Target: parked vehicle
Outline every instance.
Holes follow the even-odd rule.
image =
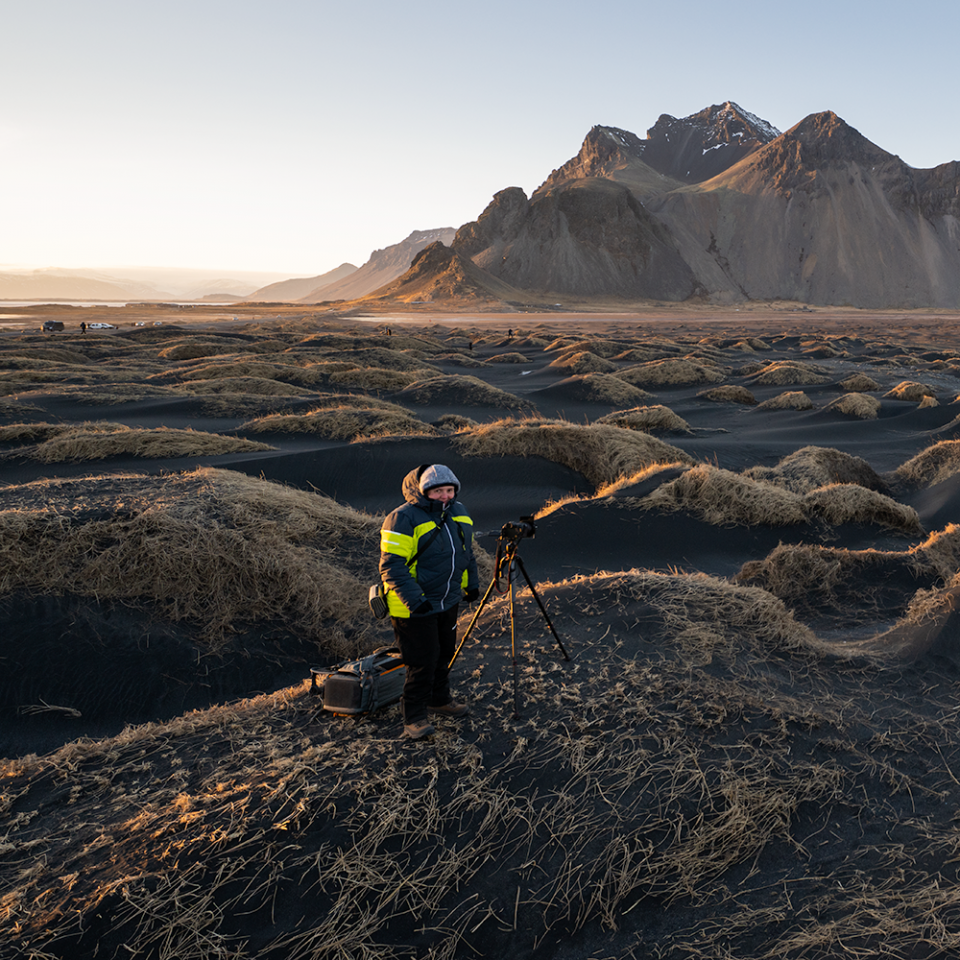
[[[52,320],[48,320],[43,323],[41,330],[44,332],[49,332],[64,331],[64,322]]]

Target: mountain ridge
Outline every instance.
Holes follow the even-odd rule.
[[[696,297],[719,302],[778,299],[864,307],[960,307],[960,165],[955,160],[929,169],[915,169],[873,143],[831,111],[810,114],[784,133],[728,100],[680,120],[663,114],[644,139],[618,127],[592,127],[576,155],[553,171],[529,199],[519,187],[499,191],[478,218],[458,229],[452,247],[496,278],[529,292],[681,301]]]

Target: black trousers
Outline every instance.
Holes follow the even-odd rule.
[[[405,725],[427,719],[428,707],[445,705],[451,701],[449,682],[449,664],[456,650],[456,630],[459,608],[458,604],[449,610],[422,617],[392,618],[394,633],[407,671],[401,704]]]

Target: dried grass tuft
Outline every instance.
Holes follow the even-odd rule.
[[[876,398],[860,393],[850,393],[833,401],[824,408],[828,410],[834,410],[843,414],[861,419],[876,419],[881,407],[880,401]]]
[[[551,385],[542,391],[546,394],[561,395],[567,398],[590,402],[604,403],[621,406],[629,404],[636,404],[653,396],[649,393],[625,382],[617,376],[603,373],[587,373],[568,377]]]
[[[238,452],[267,451],[275,448],[263,443],[199,431],[164,428],[146,429],[131,428],[116,424],[85,424],[69,427],[42,441],[34,448],[22,451],[22,454],[45,463],[95,460],[124,455],[148,458],[168,458],[190,456],[212,456]]]
[[[912,507],[902,504],[883,494],[854,483],[834,483],[811,491],[803,496],[803,506],[809,516],[821,518],[834,525],[853,523],[882,525],[912,535],[924,535],[925,533],[916,510]]]
[[[775,467],[753,467],[743,472],[745,476],[774,483],[801,494],[831,484],[856,484],[872,490],[882,489],[885,483],[866,460],[836,449],[813,446],[806,446],[781,459]]]
[[[282,621],[315,637],[342,637],[365,622],[366,580],[373,577],[376,566],[379,521],[323,497],[228,471],[204,469],[160,477],[120,476],[87,477],[74,481],[41,481],[0,491],[0,595],[20,590],[155,602],[170,619],[198,622],[214,640],[239,622]]]
[[[926,397],[935,397],[936,393],[935,388],[927,384],[909,381],[902,381],[883,395],[884,399],[919,403]]]
[[[865,393],[878,390],[880,389],[880,384],[866,373],[858,372],[840,381],[838,385],[842,391],[849,393]]]
[[[579,425],[560,420],[521,420],[505,419],[456,434],[453,443],[458,452],[466,456],[538,456],[564,465],[580,473],[597,487],[613,482],[623,476],[632,474],[656,462],[693,462],[686,453],[648,435],[603,424]]]
[[[645,387],[650,386],[687,385],[703,383],[718,383],[726,378],[726,371],[712,364],[679,358],[653,361],[629,367],[619,371],[616,375],[635,386]]]
[[[478,378],[466,375],[449,375],[433,378],[416,380],[398,392],[398,398],[406,402],[421,404],[449,403],[453,405],[486,406],[504,408],[521,408],[530,406],[527,402],[512,394],[489,385]]]
[[[802,391],[787,391],[760,403],[756,409],[763,410],[778,410],[783,409],[806,410],[813,409],[814,405],[811,399]]]
[[[799,361],[782,360],[769,363],[760,370],[752,379],[752,383],[756,385],[822,384],[830,381],[829,371],[820,366]]]
[[[960,472],[960,440],[945,440],[930,446],[895,469],[894,474],[900,481],[915,487],[925,487],[940,483]]]
[[[615,412],[598,418],[596,422],[644,432],[664,432],[691,433],[692,431],[688,423],[668,407],[661,405],[641,406]]]
[[[240,429],[255,433],[302,433],[318,435],[329,439],[348,440],[364,437],[403,436],[438,436],[438,430],[406,412],[374,408],[365,409],[344,405],[336,407],[327,406],[301,414],[278,414],[261,417],[242,425]]]
[[[548,365],[552,368],[558,368],[574,374],[599,373],[610,373],[619,369],[616,364],[592,352],[585,351],[571,353],[567,352],[563,353]]]
[[[752,392],[743,386],[727,384],[698,393],[698,397],[714,402],[750,405],[756,405],[758,401]]]
[[[701,464],[688,470],[678,478],[663,484],[641,502],[643,509],[656,509],[670,512],[687,511],[712,525],[747,525],[782,526],[802,523],[806,518],[801,497],[780,486],[705,464]]]

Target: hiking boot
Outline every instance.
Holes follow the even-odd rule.
[[[444,705],[432,706],[429,708],[432,712],[454,717],[463,717],[469,713],[469,709],[467,705],[452,701]]]
[[[434,734],[436,728],[425,719],[420,721],[416,721],[410,724],[405,724],[403,730],[403,736],[410,739],[419,740]]]

